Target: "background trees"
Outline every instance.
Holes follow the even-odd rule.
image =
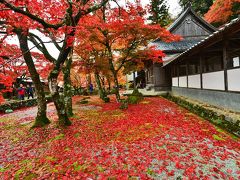
[[[141,64],[145,61],[150,60],[156,62],[161,62],[161,58],[163,57],[163,53],[149,46],[149,43],[157,38],[159,38],[165,41],[171,41],[179,39],[172,35],[165,29],[158,25],[153,25],[147,24],[145,19],[146,11],[138,4],[129,4],[126,8],[122,7],[112,8],[109,6],[104,6],[94,14],[82,19],[82,26],[83,30],[79,32],[78,36],[80,40],[78,45],[78,54],[82,56],[79,49],[89,46],[88,51],[89,51],[88,58],[100,58],[106,61],[113,77],[116,96],[117,100],[120,101],[119,86],[119,81],[118,77],[119,73],[122,69],[126,68],[129,63]]]
[[[63,66],[70,67],[64,63],[68,63],[71,58],[72,49],[78,24],[81,18],[86,15],[93,12],[105,4],[109,0],[104,0],[99,3],[93,0],[81,1],[78,0],[74,1],[69,0],[67,1],[62,0],[44,1],[39,1],[35,0],[29,1],[12,1],[0,0],[0,8],[11,9],[6,11],[1,11],[0,18],[4,21],[6,32],[17,35],[22,53],[35,86],[38,97],[38,117],[37,115],[35,126],[41,126],[50,122],[49,121],[46,116],[46,104],[44,92],[42,87],[40,84],[40,78],[38,73],[27,41],[30,40],[51,64],[52,68],[48,76],[49,87],[55,105],[57,110],[60,125],[69,125],[71,124],[68,118],[68,115],[66,110],[64,98],[60,97],[58,90],[57,80]],[[59,52],[57,58],[53,57],[47,48],[41,37],[30,31],[32,29],[37,30],[49,38]],[[63,71],[68,73],[70,71]],[[61,44],[58,43],[60,40]]]
[[[152,24],[160,24],[163,28],[171,23],[171,18],[169,12],[169,7],[167,5],[165,0],[151,0],[150,3],[150,15],[148,19],[150,20]]]
[[[190,3],[191,5],[195,12],[196,11],[199,15],[203,16],[206,13],[208,12],[214,1],[212,0],[179,0],[179,4],[180,4],[182,8],[186,8]]]

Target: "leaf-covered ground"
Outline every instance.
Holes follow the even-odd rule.
[[[128,110],[119,110],[119,105],[112,100],[112,103],[106,104],[102,103],[97,97],[91,97],[90,104],[82,105],[79,102],[82,97],[74,97],[74,110],[75,114],[72,119],[73,125],[66,129],[60,129],[56,127],[56,118],[53,104],[49,104],[49,117],[53,122],[47,127],[41,129],[29,130],[32,124],[36,111],[36,107],[26,109],[14,112],[15,113],[0,116],[0,179],[108,179],[228,179],[240,179],[240,144],[238,139],[229,135],[224,131],[214,126],[208,122],[194,115],[172,103],[162,98],[147,98],[138,105],[130,105]]]

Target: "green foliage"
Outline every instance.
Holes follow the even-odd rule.
[[[235,123],[226,120],[226,119],[224,115],[219,115],[215,112],[214,111],[201,106],[196,104],[193,104],[180,98],[173,96],[172,96],[169,94],[165,95],[163,97],[168,99],[185,108],[193,113],[194,113],[207,120],[219,127],[239,137],[240,135],[240,121],[238,121]]]
[[[214,139],[220,141],[224,141],[224,139],[215,134],[213,136]]]
[[[106,96],[103,98],[103,100],[105,103],[109,103],[110,102],[110,98]]]
[[[116,94],[117,92],[118,91],[114,88],[110,90],[109,94]]]
[[[9,109],[5,110],[5,113],[12,113],[14,111],[12,109]]]
[[[180,0],[179,2],[181,7],[184,8],[188,7],[191,3],[191,5],[194,11],[198,13],[198,14],[202,16],[208,12],[210,8],[213,5],[213,1],[215,0]]]
[[[123,110],[128,109],[128,103],[125,99],[124,101],[122,101],[120,106],[119,109]]]
[[[137,104],[140,100],[138,96],[134,96],[130,95],[128,98],[128,103],[131,104]]]
[[[64,134],[60,134],[56,136],[55,137],[50,139],[49,142],[50,142],[63,139],[65,136]]]
[[[138,104],[142,99],[143,101],[143,97],[142,93],[139,92],[138,89],[134,89],[132,94],[128,96],[127,102],[130,104]]]
[[[159,24],[163,27],[169,25],[171,21],[171,18],[169,14],[169,8],[166,4],[166,1],[164,0],[151,0],[150,3],[151,6],[149,20],[151,20],[152,24]]]
[[[232,6],[232,11],[233,13],[231,17],[230,16],[230,20],[237,18],[238,18],[240,11],[240,2],[234,2]]]

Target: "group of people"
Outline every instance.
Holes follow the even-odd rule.
[[[34,98],[34,91],[32,86],[31,85],[27,85],[27,87],[24,87],[23,83],[22,85],[21,83],[18,89],[17,87],[17,91],[19,100],[24,100],[25,98],[25,96],[27,96],[29,100],[30,96],[32,98]]]

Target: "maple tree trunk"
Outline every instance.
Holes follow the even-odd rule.
[[[98,73],[95,73],[95,78],[99,91],[100,97],[103,101],[107,96],[106,93],[101,84],[100,78]]]
[[[114,81],[115,88],[114,86],[116,98],[119,103],[121,99],[120,97],[119,88],[119,84],[117,75],[117,71],[115,70],[112,58],[111,59],[110,57],[109,62],[110,69],[113,75]],[[111,52],[111,51],[109,47],[109,52]]]
[[[24,32],[20,29],[16,29],[15,31],[16,31],[18,38],[20,46],[24,59],[26,63],[33,82],[35,86],[35,89],[37,97],[37,101],[38,105],[37,104],[38,110],[37,115],[35,119],[35,123],[34,123],[33,127],[42,127],[50,123],[49,119],[48,119],[46,114],[47,104],[46,100],[43,86],[40,80],[40,77],[35,67],[34,62],[32,58],[30,50],[28,46],[27,35],[26,37],[26,32]]]
[[[64,98],[61,97],[58,91],[57,77],[58,77],[60,70],[54,69],[53,69],[50,74],[48,79],[49,83],[49,87],[52,97],[54,104],[56,108],[58,117],[59,119],[58,121],[60,126],[69,126],[71,125],[71,121],[69,120],[67,112],[65,107]]]
[[[119,103],[121,99],[120,97],[119,88],[119,84],[117,74],[118,73],[114,70],[112,70],[114,81],[115,88],[114,86],[116,98]]]
[[[108,86],[108,90],[110,93],[111,89],[111,83],[110,78],[107,78]]]
[[[63,68],[64,84],[64,98],[63,96],[64,101],[67,114],[69,117],[72,116],[73,116],[72,103],[72,88],[70,75],[71,69],[72,59],[71,55],[72,56],[71,54],[70,57],[66,60],[65,65]]]
[[[120,102],[121,98],[120,97],[119,88],[119,84],[118,80],[117,75],[118,74],[114,73],[114,79],[115,89],[116,93],[115,91],[116,97],[118,102]]]

